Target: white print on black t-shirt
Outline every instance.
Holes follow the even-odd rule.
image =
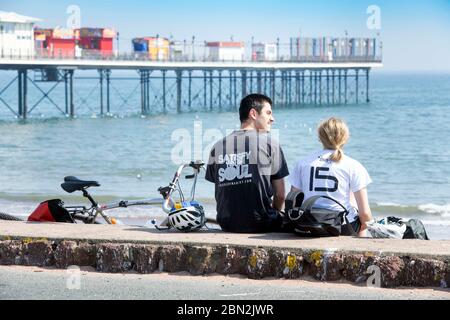
[[[240,165],[236,166],[229,166],[226,168],[221,168],[218,170],[219,176],[219,182],[224,182],[225,180],[232,181],[236,179],[240,180],[246,178],[251,178],[252,174],[248,172],[249,170],[249,165]]]
[[[221,168],[218,170],[219,178],[219,182],[229,181],[247,179],[252,177],[252,175],[249,171],[249,166],[248,164],[251,152],[244,152],[236,154],[231,154],[219,155],[218,160],[219,164],[225,164],[228,166],[225,168]]]
[[[219,154],[218,157],[218,163],[221,164],[225,163],[229,166],[234,165],[242,165],[248,163],[249,163],[250,155],[251,155],[251,151],[247,152],[245,152],[234,154],[224,154],[226,155]]]
[[[219,187],[224,187],[238,185],[242,184],[251,183],[252,181],[251,179],[247,179],[245,180],[241,180],[233,182],[229,182],[218,184]]]

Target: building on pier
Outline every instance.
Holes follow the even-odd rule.
[[[350,59],[354,61],[372,59],[379,59],[381,56],[381,43],[374,38],[349,38],[327,37],[303,38],[290,38],[290,60],[293,61],[341,61]]]
[[[92,28],[82,27],[84,28],[75,29],[74,31],[78,47],[82,49],[82,56],[99,56],[103,58],[107,57],[111,57],[113,54],[113,40],[116,35],[116,31],[112,29],[108,28]]]
[[[75,33],[73,29],[63,29],[59,28],[51,29],[35,28],[34,31],[35,44],[37,55],[43,57],[58,57],[62,58],[66,57],[70,57],[72,58],[76,56],[77,39]]]
[[[17,14],[18,13],[10,12],[0,11],[0,56],[5,56],[5,55],[21,57],[28,57],[34,55],[35,50],[33,29],[35,23],[41,21],[40,19],[30,17]]]
[[[153,61],[166,61],[169,59],[170,49],[170,40],[163,37],[155,36],[157,37],[148,37],[134,38],[132,41],[133,49],[134,53],[137,58],[146,58]]]
[[[273,61],[277,60],[278,53],[277,52],[277,45],[274,43],[255,43],[253,44],[252,45],[252,61]]]
[[[243,42],[206,42],[206,46],[208,49],[208,61],[243,61],[245,58],[245,47]]]

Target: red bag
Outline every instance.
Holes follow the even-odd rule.
[[[74,222],[68,211],[63,206],[64,203],[59,199],[51,199],[53,200],[48,200],[41,203],[39,205],[30,215],[28,218],[28,221],[41,222],[65,222],[74,223]]]

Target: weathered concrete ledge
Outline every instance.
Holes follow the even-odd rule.
[[[163,232],[139,227],[50,223],[33,223],[0,221],[0,265],[53,266],[59,268],[66,268],[72,265],[93,267],[102,272],[117,272],[136,271],[140,273],[151,273],[155,271],[175,272],[186,271],[195,275],[201,275],[213,273],[226,274],[240,274],[255,279],[267,277],[290,278],[300,278],[304,276],[310,276],[323,281],[347,280],[356,283],[365,282],[373,271],[373,265],[379,268],[382,287],[419,286],[447,287],[450,283],[450,240],[437,241],[366,239],[348,237],[309,239],[302,238],[289,234],[231,234],[218,231],[208,231],[192,233],[183,233],[172,231]]]

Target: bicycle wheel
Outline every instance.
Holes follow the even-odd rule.
[[[0,213],[0,220],[18,221],[22,221],[24,220],[20,218],[12,215],[1,212]]]

